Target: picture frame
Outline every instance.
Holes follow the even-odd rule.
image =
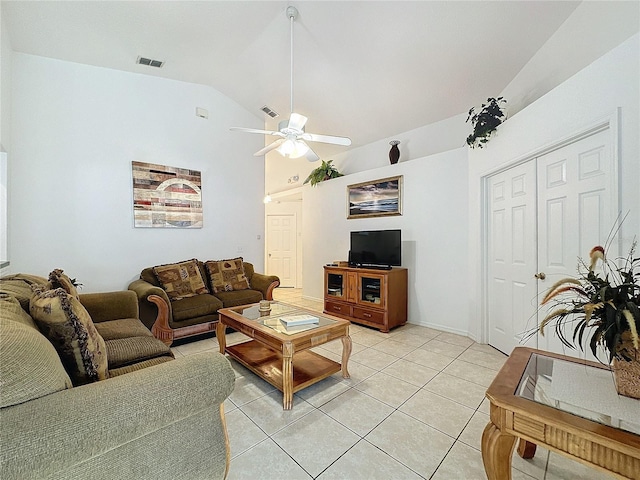
[[[139,228],[203,228],[203,221],[201,172],[195,170],[156,164],[132,161],[134,227]]]
[[[402,215],[402,191],[403,175],[391,177],[349,185],[347,187],[347,219],[377,217]]]

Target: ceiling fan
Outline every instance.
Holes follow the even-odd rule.
[[[286,14],[290,21],[291,53],[290,102],[290,118],[279,123],[277,131],[271,131],[237,127],[231,127],[232,130],[276,136],[281,137],[255,153],[254,156],[261,156],[275,149],[283,156],[291,158],[298,158],[303,156],[312,162],[320,159],[318,155],[310,148],[306,141],[327,143],[345,146],[351,145],[351,140],[347,137],[332,136],[309,133],[305,132],[304,127],[308,118],[293,111],[293,23],[298,14],[298,10],[290,5],[286,10]]]

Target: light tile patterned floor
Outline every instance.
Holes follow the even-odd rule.
[[[484,392],[505,360],[505,356],[493,348],[473,342],[468,338],[415,325],[405,325],[386,334],[354,324],[350,330],[354,348],[349,362],[350,379],[343,379],[339,373],[297,393],[292,411],[282,411],[282,394],[233,360],[237,378],[234,391],[225,404],[232,456],[228,480],[285,479],[289,480],[304,479],[379,480],[399,479],[468,480],[485,479],[480,450],[480,437],[489,417]],[[513,480],[606,479],[610,477],[539,447],[534,458],[526,461],[514,455]],[[273,296],[278,300],[321,312],[323,303],[301,298],[301,290],[278,288]],[[210,338],[173,347],[176,357],[219,348],[216,339]],[[337,341],[315,349],[322,355],[340,361],[341,342]],[[243,342],[247,338],[237,332],[227,336],[228,343]]]

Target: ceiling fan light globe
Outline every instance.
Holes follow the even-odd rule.
[[[277,150],[282,155],[286,157],[293,158],[298,158],[303,156],[309,151],[309,147],[306,143],[298,141],[288,139],[279,146]]]

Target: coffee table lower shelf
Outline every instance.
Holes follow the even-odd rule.
[[[253,340],[246,342],[226,347],[225,351],[231,357],[235,359],[250,370],[282,392],[284,392],[282,368],[284,363],[280,353],[265,347],[259,342]],[[293,354],[293,371],[292,394],[334,374],[341,371],[341,365],[338,363],[309,350],[305,350]]]

